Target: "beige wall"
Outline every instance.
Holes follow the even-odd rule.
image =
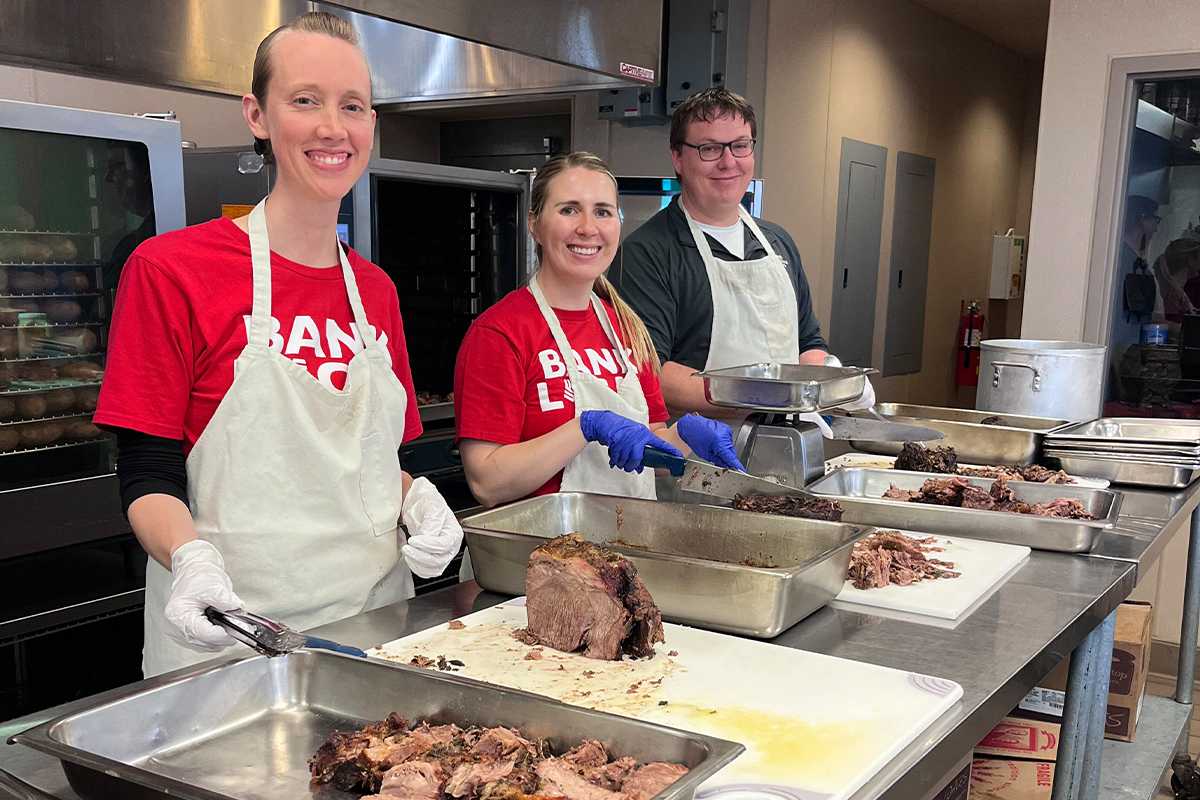
[[[180,122],[182,138],[203,147],[249,145],[253,141],[241,113],[240,99],[178,90],[157,88],[34,69],[0,65],[0,98],[85,109],[123,113],[176,111]]]
[[[1147,0],[1099,3],[1094,0],[1052,0],[1048,34],[1028,262],[1028,295],[1022,332],[1028,338],[1080,340],[1083,335],[1086,286],[1089,280],[1089,260],[1097,201],[1110,205],[1111,197],[1098,198],[1099,168],[1111,57],[1200,51],[1200,9],[1195,0]]]
[[[993,235],[1011,228],[1026,231],[1035,134],[1025,121],[1038,106],[1029,104],[1030,90],[1036,92],[1038,69],[1031,61],[906,0],[813,0],[805,2],[775,0],[770,7],[766,100],[771,126],[762,154],[766,217],[783,225],[796,239],[814,295],[817,313],[827,330],[832,300],[832,280],[841,140],[844,136],[889,148],[873,364],[882,367],[897,151],[906,151],[937,159],[923,368],[920,373],[877,380],[880,399],[973,407],[974,390],[953,388],[954,346],[962,299],[986,299]],[[1004,308],[1000,327],[1020,310]]]
[[[1110,208],[1113,198],[1100,195],[1100,166],[1111,58],[1200,51],[1200,9],[1194,0],[1146,0],[1103,3],[1103,13],[1098,13],[1096,0],[1053,0],[1051,6],[1032,207],[1026,305],[1021,335],[1028,338],[1081,340],[1084,332],[1085,294],[1089,281],[1105,280],[1105,273],[1092,274],[1089,264],[1098,203]],[[1188,534],[1184,529],[1173,538],[1159,562],[1144,569],[1134,597],[1156,603],[1155,638],[1172,642],[1179,642]]]

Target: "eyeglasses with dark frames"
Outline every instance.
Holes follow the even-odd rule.
[[[685,142],[681,144],[697,150],[700,160],[708,162],[720,160],[727,147],[735,158],[745,158],[753,153],[756,139],[741,139],[725,143],[707,143],[700,145],[696,145]]]

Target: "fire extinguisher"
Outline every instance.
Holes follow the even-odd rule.
[[[958,351],[955,382],[956,387],[974,387],[978,385],[980,357],[980,346],[985,316],[981,312],[977,301],[973,300],[968,302],[964,301],[960,307],[962,311],[957,339]]]

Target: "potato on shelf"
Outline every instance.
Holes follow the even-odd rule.
[[[90,287],[90,281],[86,274],[78,270],[68,270],[59,274],[58,279],[60,288],[65,291],[77,293],[86,292]]]

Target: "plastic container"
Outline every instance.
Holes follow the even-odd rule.
[[[1164,323],[1147,323],[1142,325],[1140,341],[1142,345],[1166,345],[1168,342],[1168,326]]]

